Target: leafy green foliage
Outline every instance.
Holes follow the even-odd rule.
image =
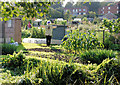
[[[68,50],[76,51],[80,52],[80,50],[87,50],[95,48],[102,46],[103,45],[99,43],[97,38],[95,38],[96,34],[91,31],[85,32],[84,33],[80,32],[77,28],[77,30],[73,30],[72,32],[65,36],[66,38],[67,36],[67,40],[63,41],[62,45],[61,43],[62,47],[63,47]]]
[[[110,49],[120,51],[120,44],[113,44],[108,48]]]
[[[111,32],[120,33],[120,18],[116,19],[118,20],[115,20],[111,21],[113,20],[104,19],[103,22],[103,26],[104,26],[108,29],[109,29],[110,32],[113,33]]]
[[[11,38],[10,43],[14,43],[15,42],[13,38]]]
[[[9,44],[2,44],[2,54],[4,55],[9,54],[13,54],[15,50],[16,51],[17,50],[17,46]]]
[[[45,29],[42,28],[38,29],[38,27],[32,27],[31,29],[27,30],[22,30],[22,38],[29,38],[27,37],[36,38],[45,38]]]
[[[3,18],[2,17],[2,22],[3,20],[6,21],[12,18],[12,17],[16,17],[23,16],[22,20],[24,21],[26,18],[32,18],[36,17],[37,19],[38,16],[42,17],[44,13],[48,13],[48,10],[47,10],[49,7],[53,2],[26,2],[28,3],[24,2],[16,2],[14,3],[10,2],[12,3],[6,2],[0,2],[1,6],[1,14]]]
[[[57,25],[67,25],[67,20],[59,21],[56,19],[55,18],[54,24]]]
[[[56,62],[52,63],[48,61],[47,62],[45,61],[40,61],[39,67],[36,69],[38,69],[36,75],[37,78],[41,78],[43,79],[43,83],[44,85],[51,84],[56,85],[56,84],[58,85],[71,83],[72,85],[75,81],[76,79],[78,84],[79,81],[79,85],[81,83],[80,80],[85,81],[85,74],[81,69],[77,69],[75,65],[64,64],[60,63],[62,64]],[[82,77],[78,77],[78,75],[80,76]]]
[[[81,62],[86,63],[91,62],[89,63],[93,63],[100,64],[104,59],[109,58],[115,58],[116,56],[116,54],[111,50],[105,50],[97,49],[93,49],[95,50],[91,50],[83,52],[79,55],[81,59]]]
[[[101,64],[97,66],[96,64],[91,64],[85,65],[81,64],[69,63],[61,62],[57,60],[52,60],[40,58],[28,58],[24,59],[23,54],[24,53],[17,53],[19,54],[14,54],[14,56],[10,58],[4,58],[3,63],[3,65],[7,65],[7,66],[11,63],[13,63],[17,61],[17,60],[16,60],[13,62],[8,62],[10,59],[10,61],[15,59],[20,59],[20,55],[22,58],[23,62],[21,66],[19,68],[18,62],[16,63],[17,67],[16,68],[14,67],[15,65],[10,66],[9,68],[13,67],[13,71],[9,70],[11,71],[6,70],[7,72],[7,74],[5,74],[5,77],[2,74],[2,78],[5,78],[6,81],[8,83],[12,82],[20,84],[28,84],[35,83],[33,84],[52,85],[70,84],[74,85],[73,84],[77,85],[86,83],[87,84],[95,84],[99,85],[104,84],[117,84],[119,85],[120,77],[119,75],[120,63],[116,58],[108,59],[104,60]],[[18,76],[12,76],[13,74],[15,75],[16,70],[18,73],[19,71],[19,76],[22,71],[22,75],[18,77]],[[11,81],[8,81],[9,80]],[[2,82],[3,84],[3,81]]]
[[[31,38],[45,38],[45,29],[41,28],[40,29],[36,28],[32,28],[31,33]]]
[[[104,48],[107,49],[118,50],[119,52],[120,48],[119,50],[120,47],[120,43],[119,45],[120,41],[119,42],[120,35],[118,34],[113,34],[106,32],[105,31],[105,35]]]
[[[18,54],[14,53],[13,56],[14,57],[4,58],[3,59],[2,64],[5,68],[6,67],[10,69],[13,69],[19,66],[19,67],[23,65],[23,59],[25,58],[23,54],[23,52],[19,52]]]
[[[98,81],[99,79],[101,84],[104,83],[106,84],[113,83],[117,85],[118,84],[119,85],[120,77],[120,71],[119,73],[120,69],[120,62],[115,58],[111,58],[113,59],[107,59],[102,62],[97,68],[96,70],[96,74],[98,77]]]
[[[26,30],[22,30],[22,38],[26,38],[30,37],[31,34],[30,31]]]

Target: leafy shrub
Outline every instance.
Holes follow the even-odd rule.
[[[22,51],[21,50],[18,54],[14,53],[13,56],[14,57],[4,58],[3,57],[2,66],[6,67],[10,69],[13,69],[19,66],[19,67],[23,65],[23,59],[25,58]]]
[[[97,38],[96,37],[95,38],[96,34],[90,31],[82,33],[83,32],[81,32],[77,29],[78,30],[74,30],[63,38],[66,38],[67,36],[67,40],[66,40],[61,44],[62,46],[63,47],[68,50],[76,51],[80,52],[78,51],[83,50],[93,49],[101,46],[103,45],[99,43]]]
[[[118,43],[119,41],[119,39],[115,38],[116,37],[110,34],[109,33],[109,36],[107,32],[106,35],[104,44],[104,48],[108,49],[117,50],[119,51],[120,50],[119,47],[120,49],[120,44]],[[115,44],[116,43],[118,44]]]
[[[26,38],[30,37],[31,33],[30,35],[30,31],[26,30],[22,30],[22,38]]]
[[[104,82],[105,85],[108,84],[109,85],[109,83],[115,84],[116,85],[120,85],[118,84],[120,81],[120,62],[115,58],[111,58],[113,59],[107,59],[102,62],[97,68],[96,70],[96,74],[100,83],[103,84]]]
[[[50,84],[54,85],[69,84],[73,84],[73,83],[77,84],[81,84],[82,82],[80,81],[83,81],[84,82],[86,77],[84,72],[80,69],[78,69],[77,70],[76,65],[72,65],[62,64],[59,63],[58,65],[58,62],[54,63],[56,62],[52,63],[47,61],[48,62],[42,61],[41,62],[39,65],[36,75],[37,78],[42,78],[43,80],[43,85],[47,85]],[[76,81],[78,82],[75,83],[75,82]]]
[[[14,42],[13,38],[11,38],[10,43],[14,43],[15,41]]]
[[[41,28],[39,29],[34,27],[33,29],[32,27],[31,34],[31,38],[45,38],[45,30]]]
[[[17,46],[9,44],[2,44],[2,54],[4,55],[9,54],[13,54],[15,50],[16,51],[17,50]]]
[[[120,44],[112,44],[109,48],[109,49],[116,50],[120,51]]]
[[[104,50],[98,49],[95,49],[87,51],[81,53],[80,55],[81,61],[82,62],[88,63],[90,61],[92,63],[100,64],[104,59],[108,58],[112,58],[116,57],[116,54],[111,50]]]

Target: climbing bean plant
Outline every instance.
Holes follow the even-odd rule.
[[[111,32],[109,33],[120,33],[120,18],[119,18],[115,20],[112,20],[104,19],[102,23],[102,26],[106,28]]]
[[[96,48],[100,48],[104,46],[99,42],[98,43],[98,39],[96,37],[96,33],[91,31],[90,30],[85,32],[81,32],[77,29],[78,30],[74,30],[64,37],[65,39],[67,36],[67,40],[63,41],[63,43],[61,44],[63,48],[67,49],[69,52],[69,50],[76,53],[77,52],[81,52],[83,50],[87,50]]]

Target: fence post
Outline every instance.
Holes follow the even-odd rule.
[[[103,43],[104,45],[105,35],[105,30],[103,30]]]
[[[65,22],[64,24],[64,37],[65,35]]]

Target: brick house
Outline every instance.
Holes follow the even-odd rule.
[[[104,19],[102,18],[113,19],[117,19],[117,16],[112,13],[108,13],[104,15],[100,18]]]
[[[17,18],[12,18],[11,20],[7,21],[0,21],[0,43],[5,43],[3,42],[8,43],[9,43],[11,38],[12,37],[16,42],[21,43],[21,19]]]
[[[99,8],[98,13],[100,14],[104,14],[102,15],[109,13],[118,14],[120,10],[119,4],[120,2],[119,2],[114,5],[108,6],[104,6],[101,8]]]
[[[64,8],[64,13],[65,13],[69,10],[73,16],[82,15],[84,15],[88,13],[88,8],[85,6],[81,8]]]

